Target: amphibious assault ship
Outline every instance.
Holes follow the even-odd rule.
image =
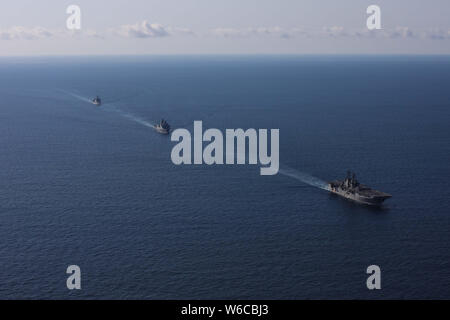
[[[156,125],[154,125],[155,130],[160,133],[163,134],[169,134],[170,130],[170,126],[163,118],[160,123]]]
[[[348,171],[345,180],[341,181],[340,180],[332,181],[328,183],[329,191],[336,194],[348,199],[361,203],[369,205],[381,205],[383,201],[393,196],[383,192],[372,189],[362,184],[360,184],[356,178],[355,174]]]
[[[93,104],[99,106],[101,105],[101,100],[99,96],[96,96],[92,101]]]

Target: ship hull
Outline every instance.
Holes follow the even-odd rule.
[[[358,183],[355,188],[350,188],[345,185],[349,182],[336,180],[328,183],[328,190],[332,193],[353,201],[359,203],[367,205],[376,206],[380,205],[387,199],[392,197],[390,194],[378,191],[370,188],[362,184]]]
[[[154,129],[159,133],[164,135],[168,135],[169,134],[169,130],[155,126],[154,125]]]
[[[366,197],[356,194],[349,193],[344,191],[334,190],[330,189],[330,192],[352,201],[362,204],[374,206],[379,206],[387,199],[391,197],[389,196],[384,196]]]

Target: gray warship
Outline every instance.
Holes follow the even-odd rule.
[[[96,96],[92,101],[93,104],[99,106],[101,105],[101,100],[99,96]]]
[[[329,182],[328,185],[329,191],[333,193],[362,204],[372,205],[376,206],[381,205],[384,201],[392,196],[386,193],[372,189],[362,184],[360,184],[356,178],[355,174],[348,171],[347,176],[343,181],[338,180]]]
[[[160,123],[156,125],[154,125],[155,130],[160,133],[163,134],[169,134],[170,130],[170,126],[163,118]]]

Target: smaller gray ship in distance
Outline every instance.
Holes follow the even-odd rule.
[[[338,180],[329,182],[328,187],[330,192],[341,196],[359,203],[376,206],[381,205],[384,201],[392,196],[389,194],[369,188],[366,185],[360,184],[356,178],[355,174],[348,171],[346,179],[342,181]]]
[[[171,128],[169,124],[163,119],[162,119],[159,124],[154,125],[155,130],[160,133],[163,134],[169,134],[170,132],[170,128]]]
[[[99,96],[96,96],[93,100],[92,98],[92,103],[95,105],[100,106],[101,104],[101,100]]]

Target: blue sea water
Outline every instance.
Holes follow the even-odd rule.
[[[159,56],[153,57],[78,57],[0,58],[0,298],[51,299],[333,299],[450,298],[450,56]],[[148,127],[163,117],[174,127],[192,128],[193,120],[202,120],[204,128],[280,128],[280,161],[291,175],[259,176],[259,166],[175,166],[169,158],[174,142]],[[342,178],[348,168],[356,172],[363,183],[393,195],[382,208],[368,208],[332,195],[308,182],[309,175],[325,181]],[[81,266],[82,289],[70,291],[66,288],[66,267],[72,264]],[[381,290],[368,291],[366,268],[373,264],[381,266]],[[98,94],[104,99],[103,107],[95,107],[86,100]]]

